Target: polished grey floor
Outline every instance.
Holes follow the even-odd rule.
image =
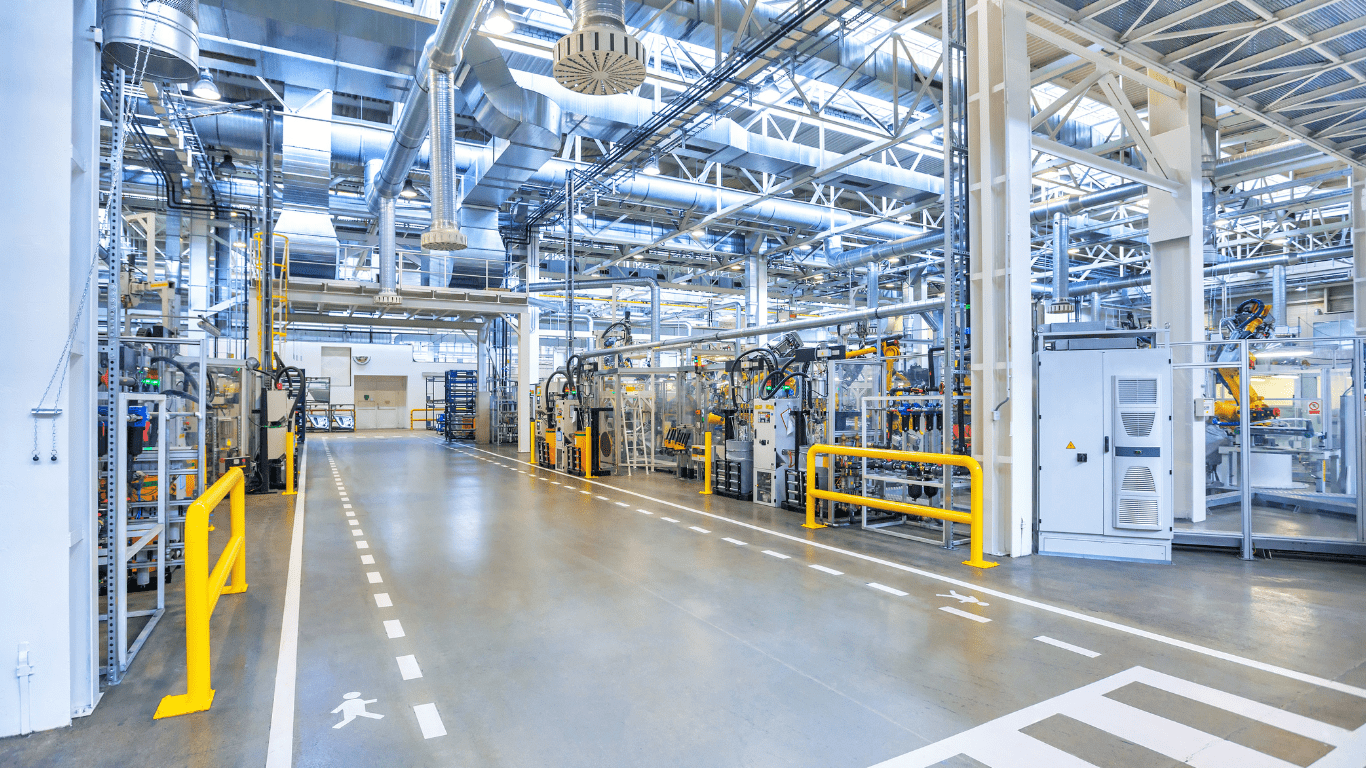
[[[1366,724],[1366,568],[1348,563],[1300,561],[1244,562],[1218,553],[1180,553],[1171,567],[1027,557],[982,572],[959,565],[965,554],[848,529],[803,530],[796,514],[696,493],[699,487],[662,474],[582,480],[532,467],[512,453],[463,444],[447,447],[428,434],[392,432],[310,439],[293,765],[542,766],[871,766],[924,748],[960,751],[929,764],[907,756],[896,765],[1064,765],[1015,752],[995,763],[962,756],[1016,739],[1094,766],[1299,765],[1348,756],[1347,735]],[[25,765],[64,746],[86,749],[93,737],[131,749],[143,737],[156,748],[103,752],[111,764],[159,760],[176,737],[207,746],[212,765],[262,765],[272,700],[259,678],[274,675],[279,614],[254,627],[221,627],[222,645],[254,649],[243,663],[222,658],[214,674],[220,697],[237,688],[255,704],[233,720],[219,711],[157,724],[125,697],[64,732],[0,743]],[[1169,754],[1188,732],[1202,733],[1225,751],[1190,764]],[[1148,713],[1160,744],[1125,729]],[[88,722],[119,717],[124,741]],[[288,527],[278,525],[269,547],[288,554]],[[342,720],[353,692],[368,716]],[[253,589],[284,589],[278,575],[253,580]],[[1043,713],[1026,723],[999,719],[1035,709]],[[1257,715],[1259,704],[1302,719]],[[1134,718],[1105,719],[1117,706]]]

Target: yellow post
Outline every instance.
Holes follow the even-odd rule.
[[[581,460],[583,464],[584,477],[587,479],[592,479],[591,469],[593,461],[593,453],[592,426],[590,422],[585,428],[585,445],[581,455]]]
[[[815,522],[815,506],[818,499],[876,508],[906,514],[934,518],[969,525],[971,530],[970,545],[970,558],[962,564],[980,568],[991,568],[999,564],[983,559],[984,518],[983,507],[983,483],[981,465],[969,456],[851,447],[820,444],[808,447],[807,468],[807,518],[802,527],[809,528],[826,527]],[[839,455],[960,466],[968,469],[970,476],[970,510],[968,514],[924,505],[867,497],[816,488],[816,455]],[[946,478],[951,478],[951,474],[945,473]]]
[[[211,686],[210,649],[210,617],[220,595],[245,592],[248,587],[245,574],[245,482],[241,469],[234,467],[227,472],[187,509],[184,525],[184,578],[185,589],[187,694],[164,696],[153,718],[157,719],[208,710],[212,703],[215,693]],[[208,568],[208,520],[210,512],[230,493],[231,538],[211,573]],[[232,585],[224,584],[231,573]]]
[[[704,488],[700,493],[704,495],[712,495],[712,450],[713,442],[712,431],[708,428],[705,433],[704,446]]]
[[[282,495],[288,496],[297,495],[295,488],[295,432],[291,429],[286,432],[286,450],[284,472],[285,470],[286,489]]]

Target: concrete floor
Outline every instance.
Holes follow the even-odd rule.
[[[1366,766],[1366,569],[1354,564],[1290,560],[1244,562],[1218,553],[1180,552],[1170,567],[1033,557],[981,572],[958,564],[966,554],[849,529],[806,531],[797,514],[711,496],[667,475],[575,479],[533,467],[510,452],[441,443],[429,432],[310,436],[291,763],[295,765],[646,766],[996,766]],[[254,500],[248,516],[263,538],[249,550],[251,591],[223,599],[214,618],[216,703],[209,713],[152,722],[158,696],[183,690],[183,625],[177,610],[162,624],[125,682],[71,729],[0,742],[0,765],[265,765],[292,518],[275,497]],[[342,717],[349,692],[383,719]]]

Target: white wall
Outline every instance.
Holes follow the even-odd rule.
[[[441,374],[448,369],[473,370],[473,366],[434,362],[414,362],[412,345],[406,344],[395,345],[342,342],[287,341],[285,354],[281,357],[287,364],[302,367],[308,377],[322,376],[322,347],[349,347],[351,352],[351,376],[407,376],[407,409],[422,408],[426,402],[425,374]],[[356,398],[353,380],[341,381],[334,379],[331,383],[331,397],[334,404],[354,405]],[[362,365],[355,358],[369,356],[369,361]],[[408,424],[408,413],[402,415],[403,427]]]

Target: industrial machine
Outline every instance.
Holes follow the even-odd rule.
[[[1258,339],[1269,338],[1274,327],[1269,308],[1259,299],[1248,299],[1238,306],[1233,317],[1227,318],[1220,325],[1225,339],[1233,340]],[[1216,369],[1216,376],[1230,394],[1230,399],[1217,401],[1214,405],[1214,414],[1219,421],[1236,424],[1240,419],[1240,375],[1237,366]],[[1280,410],[1267,405],[1264,398],[1249,384],[1249,415],[1253,423],[1274,419],[1280,415]],[[1240,353],[1239,345],[1228,345],[1219,349],[1217,355],[1220,362],[1236,361]]]
[[[1038,425],[1037,434],[1037,550],[1040,554],[1158,562],[1170,562],[1173,519],[1171,357],[1168,346],[1157,344],[1155,331],[1104,331],[1084,327],[1073,330],[1056,324],[1040,335],[1036,356]]]
[[[780,470],[796,465],[797,420],[800,416],[800,402],[795,398],[776,398],[754,403],[754,502],[771,506],[782,506],[787,496],[787,487],[784,474]]]

